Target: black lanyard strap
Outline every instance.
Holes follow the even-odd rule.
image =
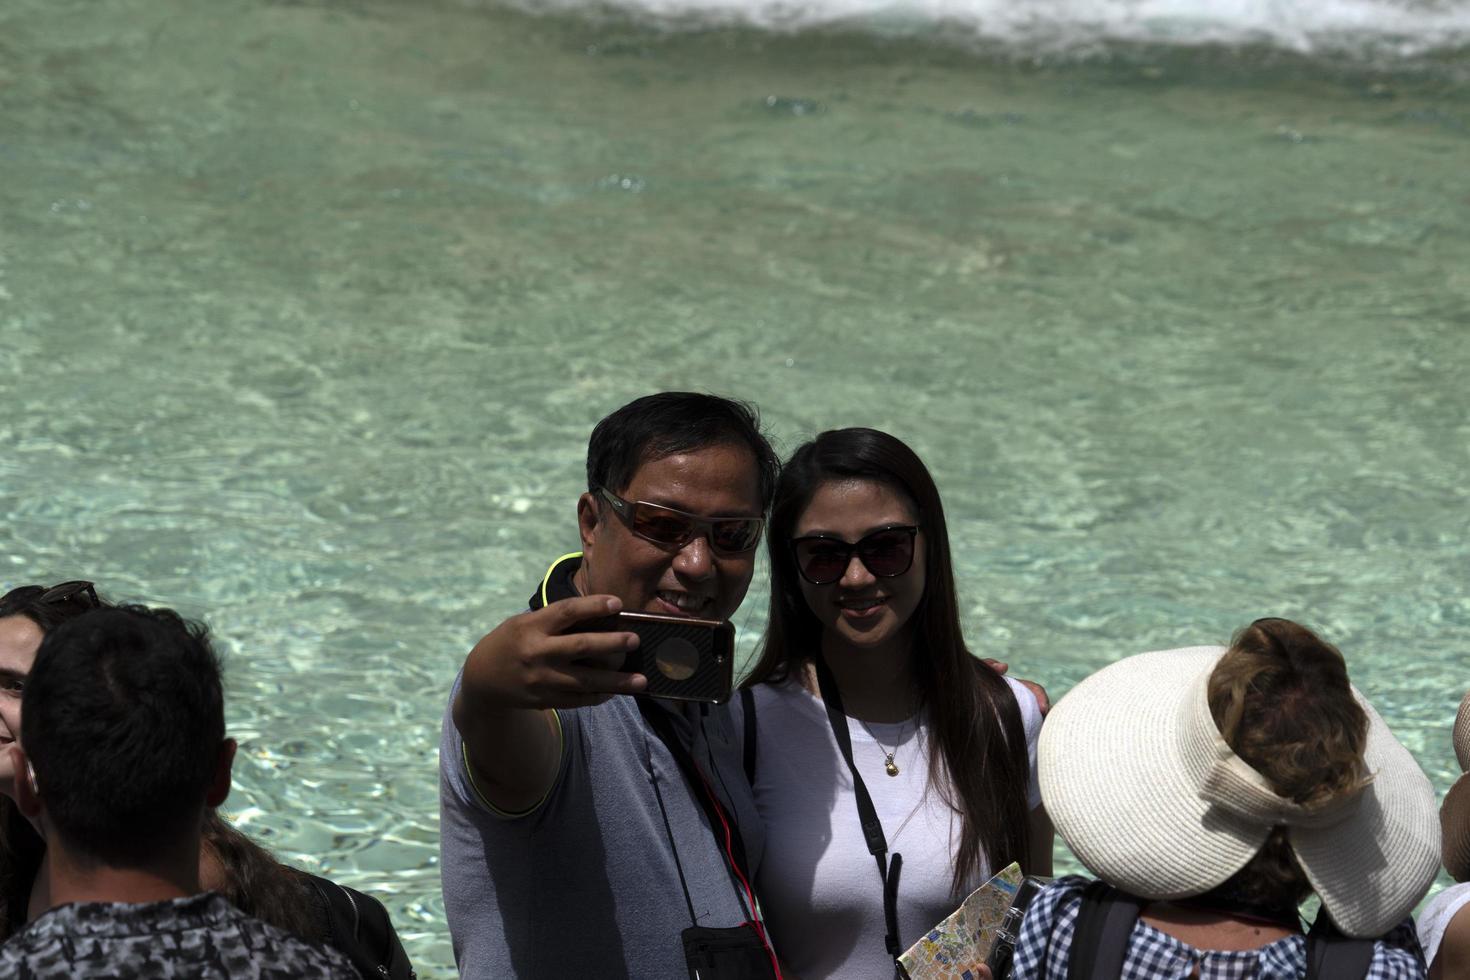
[[[896,896],[902,863],[901,854],[895,853],[889,858],[885,835],[868,790],[854,762],[847,716],[844,712],[838,687],[825,662],[819,656],[815,662],[819,690],[835,740],[852,776],[857,809],[867,847],[876,860],[883,887],[884,916],[886,929],[885,944],[890,955],[896,959],[903,950],[899,940],[896,907]]]
[[[689,786],[691,794],[704,812],[720,853],[726,854],[725,838],[722,828],[728,825],[730,834],[728,860],[733,866],[731,877],[742,909],[746,907],[745,897],[736,877],[751,881],[751,873],[740,829],[733,813],[726,813],[719,803],[712,788],[685,743],[674,731],[668,713],[644,697],[638,696],[634,698],[643,717],[654,733],[670,752]],[[755,910],[751,909],[751,917],[755,918]]]
[[[659,778],[654,766],[648,732],[644,732],[645,749],[648,754],[648,763],[651,782],[662,818],[674,863],[686,904],[692,927],[697,927],[698,923],[692,900],[667,811],[659,785]]]

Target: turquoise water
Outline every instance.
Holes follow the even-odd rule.
[[[117,598],[165,601],[211,621],[228,653],[230,725],[243,744],[231,814],[284,855],[384,897],[425,977],[452,975],[437,877],[436,739],[446,687],[471,643],[524,600],[548,559],[571,548],[585,439],[596,419],[629,398],[663,386],[710,389],[756,400],[785,449],[828,425],[876,424],[912,442],[933,466],[948,503],[972,645],[1062,693],[1092,668],[1140,649],[1226,640],[1232,628],[1269,613],[1320,625],[1443,792],[1455,774],[1448,729],[1467,677],[1470,261],[1470,106],[1460,5],[1371,8],[1383,31],[1343,35],[1356,7],[1324,5],[1318,20],[1193,24],[1188,12],[1100,4],[1021,31],[986,7],[784,8],[803,16],[680,7],[528,14],[486,4],[8,0],[0,15],[0,585],[88,576]],[[763,624],[761,576],[736,620],[747,653]]]

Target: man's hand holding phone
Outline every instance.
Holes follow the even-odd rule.
[[[642,613],[621,613],[621,600],[610,595],[567,598],[507,619],[478,642],[467,659],[452,713],[479,789],[495,807],[517,812],[534,807],[554,783],[561,757],[561,728],[552,711],[598,705],[617,695],[645,694],[676,700],[719,702],[729,697],[733,679],[734,630],[730,623]]]
[[[590,631],[587,625],[619,613],[622,601],[610,595],[567,598],[507,619],[478,642],[465,664],[465,687],[474,687],[485,708],[574,708],[599,704],[616,694],[639,694],[648,686],[645,677],[621,669],[629,653],[638,648],[638,635],[621,631]]]
[[[735,631],[730,622],[642,612],[623,612],[616,615],[578,624],[575,628],[619,633],[632,632],[640,638],[637,648],[628,653],[621,667],[622,671],[643,676],[648,683],[643,693],[651,697],[668,700],[719,703],[728,699],[732,690]]]
[[[452,713],[477,791],[494,807],[509,813],[522,813],[536,807],[555,783],[562,752],[561,727],[552,709],[597,705],[618,694],[638,694],[648,686],[646,677],[619,669],[640,640],[633,633],[575,631],[583,623],[617,614],[622,602],[614,596],[571,597],[505,620],[476,644],[467,658]]]

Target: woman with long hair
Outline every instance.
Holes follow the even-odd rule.
[[[771,592],[769,620],[761,655],[748,680],[756,729],[753,782],[768,841],[757,882],[776,948],[795,976],[890,980],[896,956],[956,908],[970,890],[1014,860],[1028,873],[1050,874],[1052,836],[1034,780],[1034,750],[1042,716],[1034,694],[973,657],[962,634],[943,506],[932,478],[917,454],[892,435],[867,428],[828,431],[796,450],[781,472],[769,525]]]
[[[348,956],[364,978],[373,980],[413,978],[414,972],[381,903],[364,894],[280,863],[264,848],[224,820],[215,809],[207,809],[201,842],[200,882],[208,890],[217,891],[245,913],[314,942],[330,944]],[[67,621],[106,605],[90,582],[74,581],[51,587],[35,585],[17,587],[0,598],[0,942],[18,931],[50,906],[41,869],[46,858],[46,844],[14,803],[14,774],[8,746],[20,738],[24,684],[46,633]]]

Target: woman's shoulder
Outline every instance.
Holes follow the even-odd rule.
[[[1034,742],[1039,735],[1043,719],[1040,705],[1036,696],[1023,682],[1005,674],[1004,679],[1016,700],[1021,714],[1021,718],[1028,742]]]
[[[1068,875],[1055,878],[1045,884],[1029,903],[1023,922],[1023,930],[1030,928],[1038,939],[1058,926],[1074,919],[1084,894],[1093,879],[1075,875]]]
[[[1054,878],[1047,882],[1033,900],[1033,906],[1038,902],[1053,908],[1080,901],[1083,894],[1094,879],[1078,875],[1065,875]]]
[[[736,739],[744,740],[746,724],[753,719],[759,743],[769,743],[773,738],[779,740],[789,737],[793,724],[800,730],[814,728],[826,731],[826,714],[820,702],[797,682],[789,678],[784,680],[762,682],[743,689],[731,700],[728,713]]]
[[[750,688],[757,710],[787,711],[788,710],[806,713],[821,712],[821,703],[794,677],[788,677],[782,680],[765,682],[754,685]]]
[[[798,680],[793,676],[789,674],[778,679],[770,679],[754,684],[749,688],[759,701],[789,696],[794,692],[802,689]]]
[[[1050,881],[1031,900],[1024,915],[1015,951],[1013,977],[1017,980],[1038,980],[1049,975],[1048,963],[1065,963],[1071,943],[1071,926],[1075,922],[1083,893],[1092,880],[1079,876],[1063,876]]]

